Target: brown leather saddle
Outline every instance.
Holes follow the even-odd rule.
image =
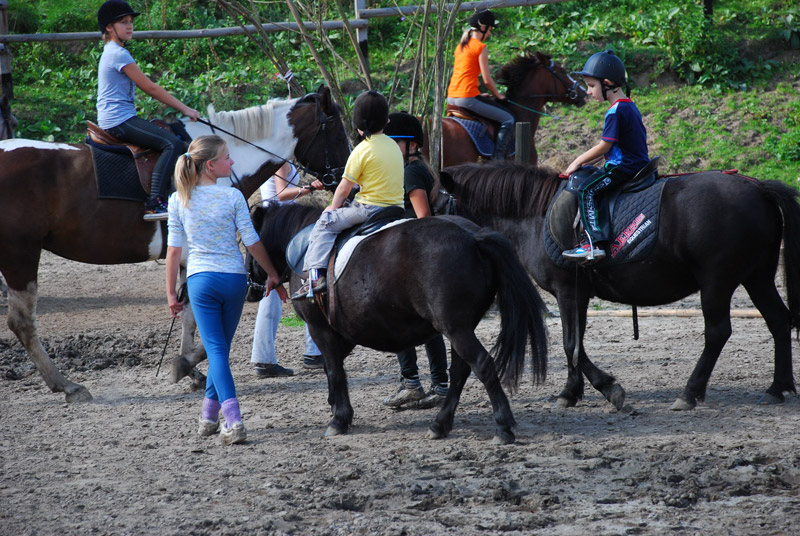
[[[91,121],[87,120],[87,136],[96,146],[106,146],[111,150],[114,148],[126,147],[130,152],[134,160],[142,188],[149,195],[153,168],[161,153],[155,150],[144,148],[140,146],[126,142],[112,135]],[[159,120],[152,120],[154,124],[172,133],[172,130],[166,122]]]
[[[468,109],[456,105],[448,104],[447,103],[445,113],[446,117],[452,117],[460,119],[479,122],[486,128],[486,135],[492,140],[496,140],[499,127],[498,123],[489,119],[479,115]]]

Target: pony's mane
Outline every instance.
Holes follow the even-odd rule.
[[[262,140],[269,139],[273,133],[273,126],[274,106],[284,101],[278,99],[271,99],[266,105],[255,106],[240,110],[216,112],[211,104],[208,108],[209,122],[231,132],[246,140]],[[245,143],[234,138],[233,143],[238,145]]]
[[[491,161],[484,164],[464,164],[446,170],[457,186],[457,191],[453,192],[459,200],[460,206],[473,217],[480,221],[495,216],[500,216],[513,219],[521,219],[537,216],[543,216],[561,181],[558,171],[546,166],[527,166],[505,161]]]
[[[546,66],[550,64],[551,60],[550,56],[540,52],[534,52],[521,56],[517,57],[506,64],[500,69],[497,75],[497,79],[505,84],[511,93],[521,84],[529,73],[540,66]]]
[[[318,208],[294,203],[285,205],[272,201],[265,207],[260,206],[254,209],[252,216],[254,225],[267,249],[284,251],[289,241],[293,235],[291,231],[297,231],[317,220],[321,212]]]

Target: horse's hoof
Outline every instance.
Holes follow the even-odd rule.
[[[172,383],[177,383],[186,376],[189,375],[194,368],[189,363],[184,357],[179,356],[172,359],[171,370],[171,379]]]
[[[515,441],[515,435],[510,432],[505,434],[496,434],[492,440],[492,444],[497,445],[504,445],[513,444]]]
[[[618,383],[614,383],[612,387],[608,400],[615,407],[617,411],[621,411],[624,406],[625,399],[626,395],[625,390]]]
[[[426,433],[426,439],[433,439],[431,440],[442,439],[448,435],[441,430],[437,431],[434,426],[431,426]]]
[[[781,396],[778,397],[770,393],[766,393],[759,399],[758,404],[761,405],[772,405],[781,404],[785,402],[785,397]]]
[[[564,409],[576,406],[577,402],[563,397],[559,397],[553,405],[553,409]]]
[[[75,385],[74,387],[69,389],[70,390],[65,390],[65,398],[67,403],[73,403],[88,402],[94,399],[88,390],[84,387],[80,385]]]
[[[696,403],[692,403],[681,397],[680,397],[668,408],[673,411],[683,411],[692,410],[696,407]]]
[[[331,425],[329,425],[323,435],[323,437],[331,437],[341,435],[343,434],[343,431],[338,428]]]
[[[193,391],[204,390],[206,386],[207,380],[206,376],[200,372],[195,368],[192,368],[191,372],[189,374],[191,381],[190,389]]]

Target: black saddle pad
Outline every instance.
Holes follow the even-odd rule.
[[[127,147],[105,149],[91,141],[86,141],[91,150],[94,163],[95,176],[100,199],[115,199],[144,202],[147,198],[147,194],[142,188],[134,160]]]
[[[612,216],[612,238],[607,257],[590,266],[607,266],[643,260],[651,254],[656,243],[660,212],[661,198],[664,186],[670,179],[657,179],[653,185],[641,191],[620,194],[616,199]],[[562,256],[562,249],[556,242],[551,233],[548,225],[543,225],[543,243],[548,256],[557,266],[565,268],[575,266],[575,262]]]

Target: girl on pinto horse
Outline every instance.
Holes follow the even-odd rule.
[[[498,90],[490,72],[487,47],[484,42],[490,35],[493,28],[497,26],[497,21],[490,10],[482,10],[474,14],[469,21],[470,27],[464,33],[454,52],[454,66],[447,94],[447,103],[468,109],[482,116],[500,123],[500,129],[498,130],[493,159],[504,159],[511,136],[511,130],[514,124],[514,116],[503,109],[476,98],[481,94],[478,85],[478,74],[489,90],[500,102],[506,99]]]
[[[134,11],[128,3],[122,0],[108,0],[98,9],[98,24],[105,43],[98,70],[97,114],[99,126],[121,140],[162,152],[153,169],[150,194],[145,206],[145,220],[162,220],[167,218],[167,209],[165,201],[170,189],[170,181],[177,159],[185,149],[185,143],[169,132],[137,116],[135,105],[135,87],[139,87],[144,92],[166,105],[174,108],[195,122],[199,119],[199,112],[187,106],[150,79],[142,72],[125,46],[126,42],[131,39],[133,32],[133,21],[140,13]]]

